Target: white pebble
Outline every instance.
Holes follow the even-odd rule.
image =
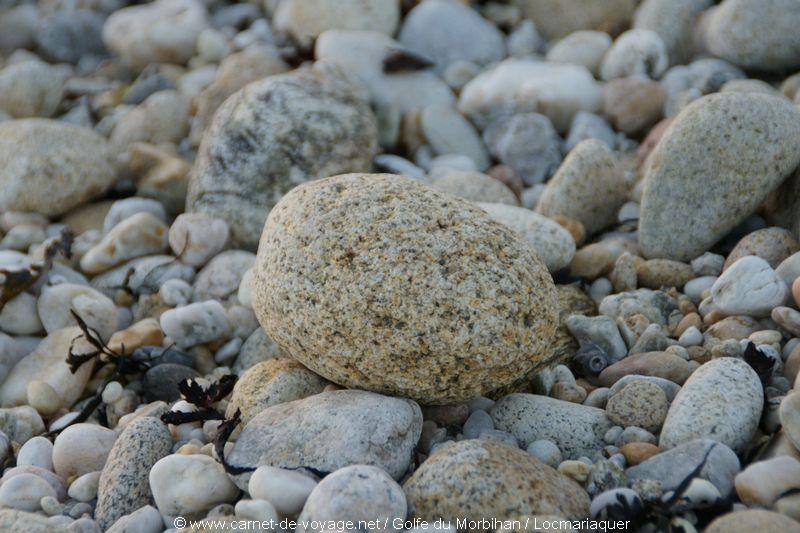
[[[248,484],[248,491],[253,499],[265,500],[272,504],[278,513],[284,516],[293,515],[300,512],[308,497],[317,484],[315,480],[301,473],[269,466],[260,466],[252,475]]]
[[[47,438],[40,436],[36,436],[26,442],[20,449],[17,456],[17,466],[34,466],[53,471],[53,445]]]
[[[48,496],[57,497],[56,493],[49,483],[42,478],[34,474],[26,473],[22,473],[9,478],[0,485],[0,507],[4,507],[17,509],[25,511],[34,511],[40,509],[40,502],[43,497]]]
[[[96,471],[87,473],[75,479],[69,487],[68,492],[69,497],[81,502],[89,502],[97,496],[99,481],[101,473],[100,471]]]
[[[179,348],[185,348],[204,343],[224,337],[229,333],[231,326],[224,308],[217,300],[207,300],[164,312],[160,318],[160,325],[165,334],[173,340]]]

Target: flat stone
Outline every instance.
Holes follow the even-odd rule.
[[[737,475],[734,481],[736,492],[742,502],[749,505],[756,505],[766,507],[771,507],[784,494],[800,488],[800,461],[792,457],[786,456],[782,456],[755,462],[749,465]]]
[[[659,377],[681,385],[687,380],[694,368],[689,362],[679,356],[663,351],[638,353],[627,357],[603,370],[600,374],[599,380],[602,385],[610,387],[625,376],[634,374],[639,375]]]
[[[606,432],[613,425],[603,410],[539,395],[516,393],[504,397],[497,401],[490,411],[495,427],[513,434],[524,448],[535,440],[547,439],[556,444],[566,459],[576,459],[582,456],[590,457],[605,446],[603,438]]]

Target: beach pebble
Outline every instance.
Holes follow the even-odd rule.
[[[296,361],[284,358],[278,358],[260,362],[245,371],[240,377],[235,386],[227,407],[227,416],[231,416],[240,409],[242,422],[246,424],[259,413],[269,406],[300,399],[322,392],[328,382],[315,374]]]
[[[477,202],[478,206],[488,213],[490,217],[513,230],[526,242],[534,248],[550,272],[555,272],[569,265],[575,251],[575,242],[569,232],[553,220],[526,209],[497,203],[489,203]]]
[[[448,171],[433,180],[432,185],[435,188],[474,202],[491,203],[518,206],[519,202],[511,189],[499,181],[483,173],[471,171]]]
[[[746,69],[754,69],[774,71],[782,71],[795,69],[800,66],[800,41],[793,30],[800,21],[800,6],[790,0],[726,0],[709,14],[705,34],[709,50],[715,55]]]
[[[712,5],[712,0],[644,0],[636,10],[633,26],[638,29],[645,29],[653,31],[659,35],[664,44],[672,65],[685,63],[689,61],[694,51],[693,48],[692,35],[697,17],[706,9]]]
[[[483,137],[491,154],[502,163],[514,169],[528,186],[543,182],[553,174],[561,162],[561,141],[548,117],[538,113],[519,113],[509,117],[501,117],[491,122],[483,132]]]
[[[523,514],[552,513],[568,518],[584,516],[588,513],[589,500],[584,490],[574,482],[524,451],[500,442],[481,440],[467,440],[442,446],[424,462],[403,485],[408,501],[409,517],[430,521],[440,518],[454,522],[457,518],[466,516],[475,519],[490,516],[500,519],[508,519]]]
[[[732,512],[719,517],[710,523],[703,533],[746,533],[754,531],[771,531],[780,532],[797,530],[798,526],[798,522],[782,514],[771,511],[759,509],[746,509]]]
[[[750,255],[757,256],[765,260],[775,270],[782,262],[800,249],[800,244],[794,236],[786,229],[775,227],[770,227],[753,231],[742,238],[728,255],[725,261],[723,270],[728,268],[741,258]]]
[[[272,76],[248,85],[232,96],[218,110],[201,143],[188,191],[187,212],[200,212],[226,221],[230,228],[232,244],[255,250],[267,214],[283,194],[302,182],[345,172],[367,171],[376,152],[376,123],[366,99],[347,78],[315,70],[302,69],[289,74]],[[311,126],[305,118],[313,115],[319,116]]]
[[[734,480],[736,492],[743,503],[751,505],[757,505],[770,508],[778,498],[789,491],[797,490],[800,486],[800,462],[793,457],[785,456],[780,456],[767,460],[754,462],[739,473]]]
[[[539,395],[516,393],[504,397],[497,401],[490,411],[495,427],[514,435],[523,447],[527,448],[531,442],[544,439],[552,441],[567,459],[575,459],[582,456],[590,456],[605,445],[603,438],[606,432],[613,425],[603,410]]]
[[[32,335],[41,331],[43,327],[37,311],[37,299],[33,295],[23,292],[6,302],[0,313],[0,329],[12,335]]]
[[[396,524],[405,521],[407,509],[406,497],[401,487],[383,470],[375,466],[365,465],[352,465],[337,470],[323,479],[311,492],[298,518],[300,525],[297,532],[322,532],[325,528],[321,525],[327,521],[350,520],[370,524],[362,529],[369,532],[387,531],[400,531]],[[389,523],[388,529],[383,527],[383,523]]]
[[[669,66],[669,59],[666,47],[660,36],[655,31],[638,28],[627,31],[618,37],[606,53],[600,67],[601,78],[605,81],[632,76],[643,76],[653,79],[659,79]]]
[[[785,302],[788,296],[788,291],[784,282],[764,259],[754,256],[745,256],[734,263],[715,281],[711,288],[712,301],[715,308],[727,315],[746,315],[754,317],[768,317],[773,308],[780,306]]]
[[[160,319],[161,330],[181,348],[186,348],[225,337],[230,331],[231,325],[221,304],[215,300],[208,300],[203,302],[199,302],[167,311],[162,314]]]
[[[580,111],[597,112],[601,105],[601,89],[588,70],[581,66],[544,62],[527,59],[507,59],[472,79],[462,90],[459,99],[459,109],[481,128],[495,119],[522,113],[541,113],[548,117],[557,131],[562,132],[567,130],[574,115]],[[530,98],[529,94],[536,94],[538,98]]]
[[[701,98],[682,111],[648,159],[639,229],[639,241],[646,256],[685,260],[693,259],[709,249],[719,239],[756,209],[768,192],[775,188],[800,162],[800,112],[779,98],[760,94],[725,93]],[[741,127],[744,123],[766,125],[757,131]],[[736,171],[719,173],[717,164],[724,161],[726,167]],[[713,184],[700,176],[713,176]]]
[[[211,217],[203,213],[185,213],[178,216],[169,228],[168,238],[170,247],[175,255],[183,262],[196,268],[201,267],[223,250],[228,239],[229,231],[228,225],[224,220]]]
[[[111,163],[110,149],[106,140],[87,128],[47,119],[20,119],[20,120],[0,122],[0,165],[4,170],[0,182],[0,210],[30,211],[49,216],[60,215],[81,204],[105,193],[116,179],[116,173]],[[42,146],[48,146],[47,152],[43,154],[40,150]]]
[[[644,381],[634,381],[611,396],[606,406],[606,411],[610,420],[623,427],[634,426],[640,427],[650,431],[658,431],[666,418],[669,405],[666,394],[658,385]]]
[[[581,315],[571,315],[566,319],[565,323],[571,334],[580,342],[592,342],[602,348],[607,356],[610,363],[618,361],[626,356],[628,350],[614,320],[606,316],[589,317]]]
[[[785,434],[794,445],[800,449],[800,391],[794,391],[784,397],[780,404],[779,413],[780,420]],[[787,358],[786,365],[788,368],[790,362]],[[792,353],[800,353],[799,351]]]
[[[635,10],[637,3],[632,0],[573,0],[566,2],[559,0],[521,0],[519,4],[522,14],[533,21],[545,39],[550,40],[563,37],[577,30],[591,29],[596,30],[618,30],[627,26]]]
[[[270,406],[259,413],[244,427],[228,458],[232,464],[257,467],[265,465],[285,468],[308,467],[328,473],[351,464],[370,464],[382,467],[394,478],[399,478],[406,470],[411,459],[412,449],[418,440],[421,431],[422,417],[418,406],[410,400],[386,397],[370,392],[351,390],[337,390],[314,395],[307,398]],[[247,480],[237,476],[236,483],[243,488],[247,487]]]
[[[666,379],[679,385],[683,384],[694,370],[694,366],[680,356],[665,351],[654,351],[635,354],[625,358],[605,368],[599,375],[599,382],[604,386],[611,387],[626,375],[642,375]]]
[[[562,456],[560,450],[552,441],[544,439],[540,439],[532,442],[527,446],[526,451],[540,461],[549,466],[556,468],[562,461]]]
[[[291,36],[304,48],[308,48],[319,35],[329,29],[368,30],[390,35],[394,33],[400,17],[400,8],[396,0],[376,0],[368,2],[361,0],[343,0],[334,5],[316,0],[289,0],[282,8],[284,18],[276,24],[284,26]]]
[[[686,382],[671,404],[658,444],[664,449],[669,449],[692,440],[702,438],[712,438],[725,444],[736,451],[742,451],[757,428],[763,406],[763,392],[759,378],[753,369],[742,360],[727,357],[713,360],[701,366]]]
[[[26,511],[35,511],[40,509],[40,500],[48,496],[56,498],[56,492],[47,481],[36,475],[27,473],[22,473],[4,481],[0,488],[0,506],[7,508],[11,508]]]
[[[103,467],[98,487],[98,495],[95,518],[101,528],[106,529],[123,516],[133,512],[143,506],[148,504],[152,495],[148,478],[150,470],[157,461],[171,452],[172,440],[169,429],[159,419],[152,417],[144,416],[134,420],[122,432],[109,453],[106,463]]]
[[[208,510],[221,503],[232,503],[239,494],[239,490],[231,481],[223,469],[214,458],[202,454],[190,455],[173,454],[162,458],[151,467],[149,474],[149,482],[153,497],[159,511],[165,516],[184,516]]]
[[[82,475],[76,478],[70,485],[68,491],[69,497],[81,502],[90,502],[96,498],[97,494],[99,481],[101,473],[100,471],[94,471]]]
[[[309,476],[295,471],[268,466],[261,466],[253,472],[248,483],[248,493],[254,498],[267,501],[272,504],[276,511],[283,516],[291,516],[300,512],[309,496],[318,483]]]
[[[180,364],[164,363],[155,366],[147,370],[142,381],[142,386],[144,390],[144,396],[147,401],[155,401],[160,400],[171,402],[180,399],[180,392],[178,386],[182,381],[196,378],[201,375],[195,370]]]
[[[105,22],[102,33],[103,40],[109,50],[119,55],[126,64],[140,70],[152,63],[185,63],[194,54],[197,37],[208,25],[205,8],[202,2],[195,0],[158,0],[152,3],[127,7],[114,12]]]
[[[148,212],[140,212],[129,217],[117,224],[95,245],[82,256],[80,264],[83,271],[90,274],[100,273],[131,259],[147,255],[157,254],[166,250],[168,227],[157,217]]]
[[[64,82],[70,74],[70,69],[57,65],[51,65],[42,61],[32,60],[10,64],[0,70],[0,110],[15,118],[42,117],[50,117],[54,115],[62,99]]]
[[[549,62],[582,65],[595,75],[599,73],[599,68],[605,54],[612,44],[612,39],[606,32],[585,30],[574,32],[552,44],[548,49],[546,57]]]
[[[51,334],[60,329],[78,325],[72,314],[73,310],[90,327],[95,329],[103,339],[108,339],[117,328],[117,313],[114,302],[100,292],[87,286],[69,283],[62,283],[57,285],[44,288],[37,303],[37,309],[46,331]]]
[[[601,140],[588,139],[581,142],[572,149],[553,177],[547,184],[537,207],[537,211],[549,217],[557,215],[565,216],[580,221],[587,233],[592,234],[598,232],[614,222],[619,207],[625,202],[629,186],[612,151]]]
[[[53,449],[53,462],[56,472],[65,479],[101,470],[118,435],[113,431],[95,424],[83,423],[77,423],[63,430],[55,439]]]
[[[253,277],[253,307],[264,329],[289,354],[321,376],[339,384],[407,396],[429,404],[461,402],[486,392],[485,383],[500,388],[528,372],[537,362],[530,354],[548,354],[546,346],[555,331],[556,295],[548,272],[531,247],[520,246],[519,237],[467,202],[399,176],[353,174],[317,181],[294,189],[281,202],[266,224]],[[453,294],[451,277],[456,271],[470,279],[468,293]],[[467,323],[454,317],[464,314],[481,318],[479,335],[469,332]],[[315,272],[316,265],[326,265],[324,282],[311,286],[305,280]],[[346,338],[330,333],[349,321],[360,325]],[[356,299],[376,302],[368,309],[352,305],[347,295],[360,286]],[[454,362],[466,350],[482,364],[465,367]],[[491,287],[508,287],[488,300],[484,287],[491,277]],[[374,278],[372,269],[385,263],[388,275]],[[420,345],[438,348],[427,357],[419,357]],[[411,281],[420,276],[428,281],[423,287]],[[332,232],[331,228],[347,228],[344,234]],[[409,255],[410,250],[423,250],[427,253]],[[525,290],[514,289],[524,280]],[[388,265],[404,264],[399,271]],[[353,245],[341,246],[342,238]],[[351,209],[356,203],[366,208]],[[459,344],[468,340],[469,347]]]
[[[243,275],[254,265],[255,255],[250,252],[242,250],[228,250],[217,255],[212,259],[198,272],[193,285],[193,298],[197,301],[211,300],[225,302],[231,297],[237,294]]]
[[[467,5],[447,0],[426,0],[411,10],[405,18],[398,38],[401,43],[410,50],[432,60],[438,69],[442,70],[456,61],[468,61],[480,65],[485,65],[503,59],[506,52],[502,33],[492,24]]]
[[[603,95],[603,106],[604,114],[616,129],[628,135],[633,135],[647,130],[661,119],[666,98],[666,93],[660,84],[655,81],[638,77],[618,78],[610,81],[604,86]]]

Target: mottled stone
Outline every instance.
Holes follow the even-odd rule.
[[[116,178],[107,141],[90,129],[70,124],[44,119],[21,119],[0,123],[0,166],[3,170],[0,182],[0,211],[12,210],[37,212],[47,216],[58,216],[85,202],[101,195],[112,186]]]
[[[666,416],[669,405],[666,394],[658,385],[644,381],[634,381],[620,390],[610,398],[606,406],[606,410],[611,421],[623,427],[635,426],[640,427],[652,432],[658,431],[663,423]]]
[[[630,185],[626,179],[612,151],[601,141],[594,139],[586,139],[573,148],[556,173],[547,184],[537,207],[537,211],[549,217],[560,215],[580,221],[589,235],[595,233],[614,223],[619,208],[626,200]]]
[[[450,171],[433,180],[432,187],[474,202],[496,203],[514,206],[518,206],[519,202],[512,190],[499,181],[483,173],[471,171]]]
[[[510,519],[520,515],[551,514],[571,519],[582,518],[588,514],[589,499],[584,490],[576,483],[523,451],[500,442],[480,440],[466,440],[457,443],[443,446],[427,459],[405,483],[404,487],[409,507],[409,517],[430,521],[440,518],[454,522],[458,519],[479,520],[487,518]]]
[[[187,212],[200,211],[229,223],[233,244],[250,249],[256,249],[261,229],[270,210],[287,191],[302,182],[344,172],[367,170],[376,151],[376,123],[364,95],[340,75],[311,69],[305,69],[288,74],[273,76],[248,85],[233,95],[221,106],[203,137],[193,171],[187,199]]]
[[[605,445],[603,437],[613,424],[607,417],[605,412],[601,409],[538,395],[519,393],[515,393],[504,397],[497,401],[490,412],[496,428],[506,431],[514,435],[523,447],[527,447],[532,441],[547,439],[555,443],[566,459],[576,459],[582,456],[591,456]]]
[[[740,240],[726,258],[723,269],[726,269],[742,257],[752,255],[763,258],[774,270],[787,258],[800,250],[800,244],[791,232],[785,229],[776,227],[771,227],[758,230],[748,234]]]
[[[800,113],[784,100],[760,94],[726,93],[704,97],[689,105],[676,119],[647,161],[639,231],[639,240],[646,257],[664,257],[679,260],[689,260],[708,250],[714,243],[755,210],[764,199],[800,162]]]
[[[148,478],[150,469],[157,461],[171,452],[172,438],[169,430],[158,418],[145,416],[136,419],[128,425],[118,438],[111,450],[100,477],[95,518],[101,528],[106,529],[121,517],[135,511],[150,502],[151,492]]]
[[[244,427],[228,458],[231,464],[255,467],[266,465],[287,468],[307,467],[330,473],[350,464],[365,464],[379,466],[397,480],[404,474],[410,463],[413,449],[421,434],[422,416],[419,407],[410,400],[386,397],[370,392],[351,390],[337,390],[314,395],[304,399],[274,405],[263,410]],[[248,480],[239,476],[235,482],[244,489]]]
[[[725,444],[737,452],[743,451],[757,428],[763,406],[763,390],[758,376],[752,368],[742,360],[726,357],[712,360],[700,367],[686,382],[672,403],[661,433],[659,444],[662,449],[668,449],[698,438],[711,438]]]
[[[253,307],[266,332],[288,353],[315,372],[336,383],[410,397],[432,404],[463,401],[517,380],[535,367],[539,357],[546,355],[556,327],[556,297],[550,276],[534,251],[507,228],[491,220],[485,212],[467,202],[399,176],[353,174],[313,182],[294,189],[271,213],[263,234],[253,278]],[[341,327],[350,332],[341,336]]]

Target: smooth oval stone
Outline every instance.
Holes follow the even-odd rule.
[[[639,241],[645,255],[686,261],[701,255],[757,208],[769,193],[779,185],[800,163],[800,112],[784,99],[761,94],[721,93],[704,97],[687,106],[677,117],[647,160],[639,226]]]
[[[0,211],[32,211],[48,216],[57,216],[106,192],[114,183],[116,175],[108,142],[90,129],[59,121],[43,119],[22,119],[0,123],[0,166],[3,170],[0,176]]]
[[[633,0],[518,0],[522,14],[533,21],[539,31],[545,39],[550,40],[561,38],[577,30],[594,29],[606,31],[615,34],[627,25],[636,8],[637,2]]]
[[[758,426],[763,407],[763,389],[758,375],[747,363],[739,359],[725,357],[710,361],[695,371],[685,383],[672,402],[661,432],[659,444],[663,450],[700,438],[709,438],[725,444],[735,451],[740,452],[745,448]]]
[[[275,207],[265,227],[253,273],[252,296],[254,311],[264,329],[286,352],[319,375],[345,386],[408,397],[427,404],[458,403],[511,383],[525,375],[548,356],[557,323],[557,301],[552,279],[535,251],[473,204],[401,176],[350,174],[307,183],[293,190]]]

